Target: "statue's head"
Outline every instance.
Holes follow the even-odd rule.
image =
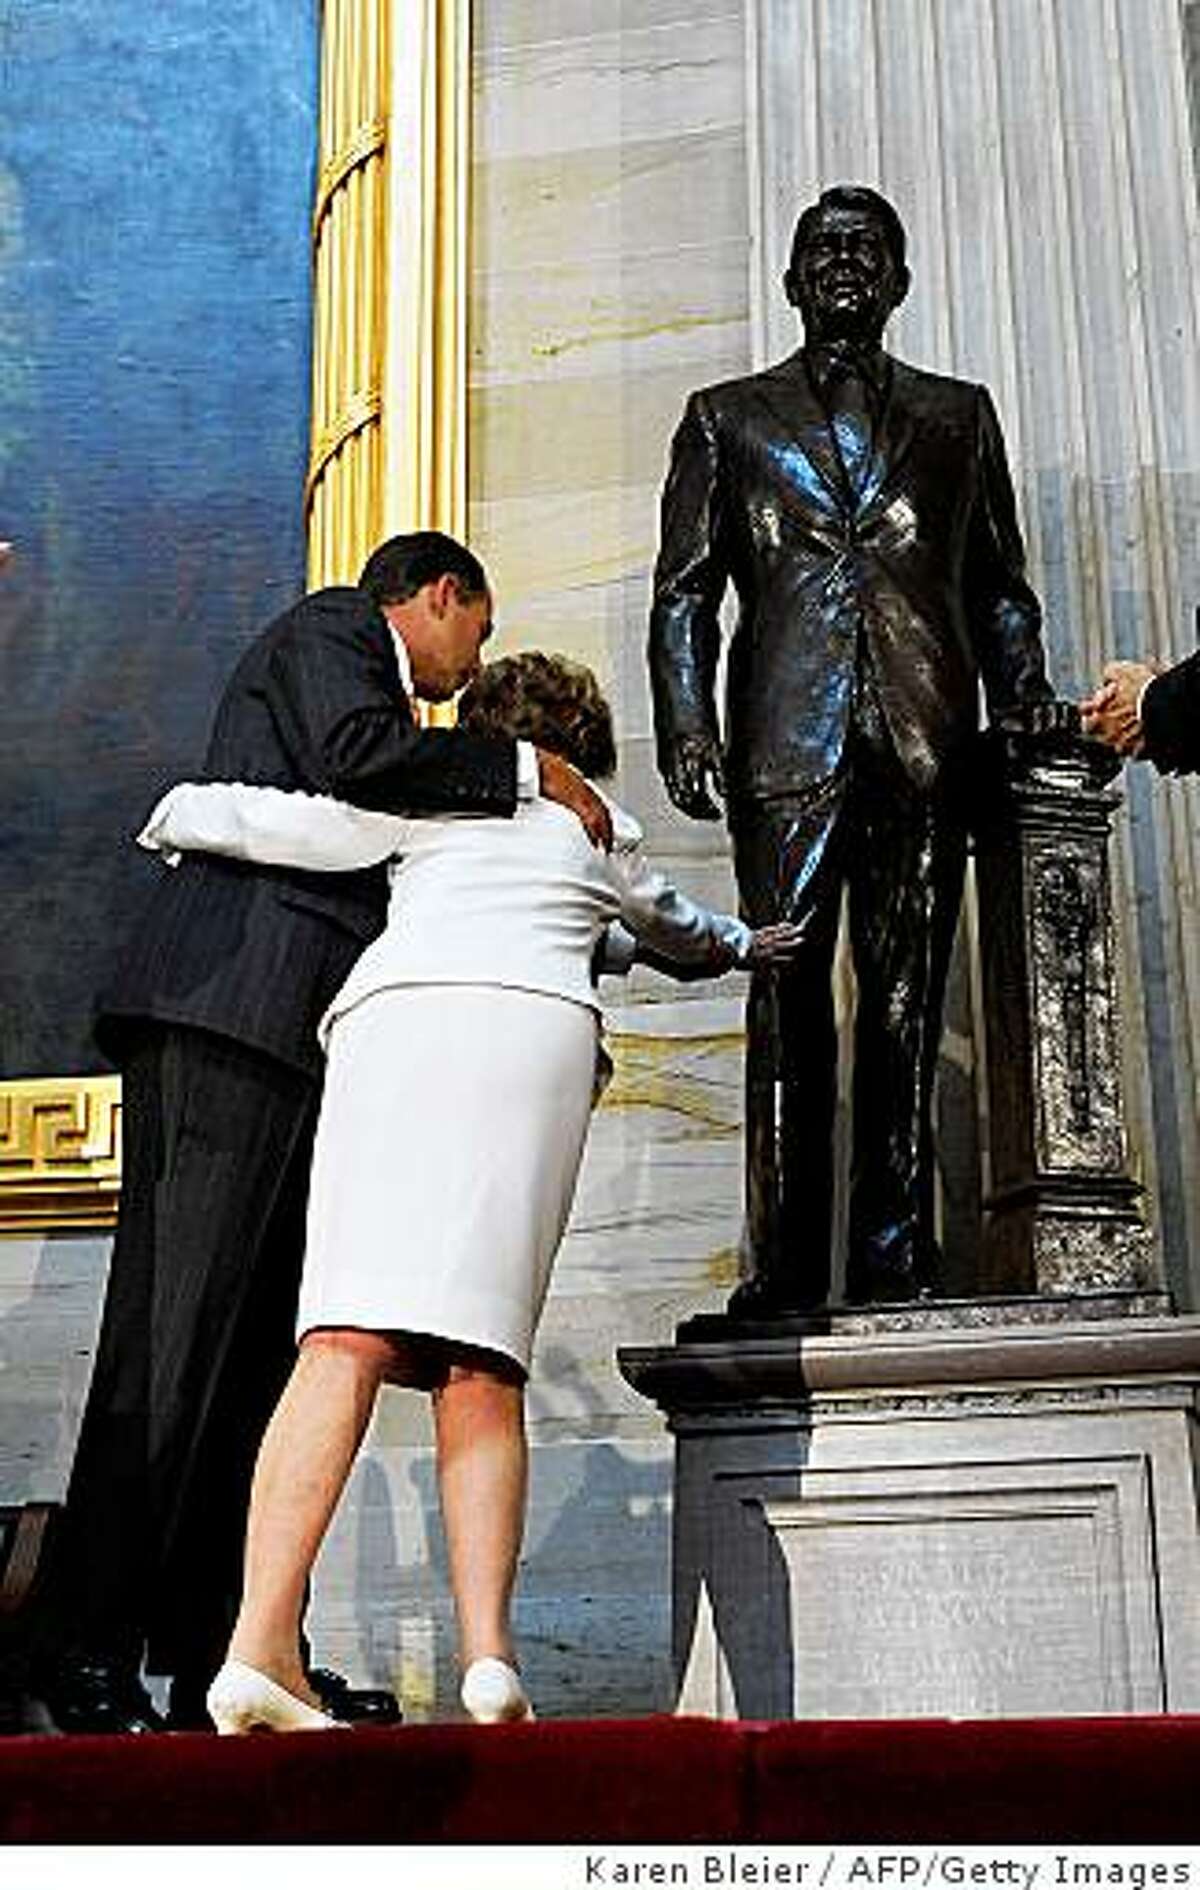
[[[910,278],[905,260],[906,242],[904,227],[894,207],[876,191],[863,186],[838,185],[824,191],[818,201],[803,211],[796,225],[784,287],[789,303],[799,311],[809,343],[839,339],[877,345],[890,315],[906,296]]]

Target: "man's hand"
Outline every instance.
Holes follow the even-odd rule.
[[[721,818],[721,810],[713,793],[723,801],[725,794],[723,768],[718,744],[712,737],[688,735],[660,748],[660,769],[669,798],[682,811],[695,819],[714,820]]]
[[[783,967],[792,962],[803,946],[807,935],[805,926],[782,922],[755,929],[753,933],[747,962],[751,969],[758,970]]]
[[[611,817],[607,806],[583,775],[562,757],[540,747],[536,749],[539,768],[539,787],[542,795],[570,809],[579,819],[593,845],[607,852],[611,850],[613,838]]]
[[[1141,692],[1157,673],[1154,667],[1143,662],[1117,661],[1104,666],[1102,684],[1079,704],[1083,728],[1086,734],[1105,743],[1124,756],[1136,759],[1144,750],[1144,737],[1138,709]]]

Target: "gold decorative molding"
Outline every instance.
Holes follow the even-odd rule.
[[[467,524],[467,307],[469,256],[470,0],[323,0],[320,147],[314,215],[314,340],[312,445],[305,495],[311,585],[352,580],[372,545],[395,532],[433,527],[464,538]]]
[[[22,1078],[0,1082],[0,1234],[27,1234],[59,1229],[104,1229],[115,1223],[121,1171],[120,1080],[117,1076]]]
[[[325,219],[332,199],[354,170],[366,164],[371,157],[383,153],[386,145],[386,126],[382,118],[358,127],[341,150],[334,153],[322,166],[318,179],[312,222],[314,253],[319,244]]]
[[[381,532],[381,433],[387,260],[386,177],[390,136],[386,106],[389,14],[393,0],[325,0],[322,9],[318,179],[313,215],[314,323],[310,462],[304,492],[310,586],[352,581]]]
[[[338,455],[353,436],[378,423],[382,405],[378,392],[367,391],[353,394],[343,412],[332,420],[312,446],[310,466],[305,489],[305,507],[310,508],[314,490],[324,476],[327,465]]]

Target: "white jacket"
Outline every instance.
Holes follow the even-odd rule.
[[[462,983],[522,988],[599,1008],[590,975],[593,951],[607,923],[616,919],[659,954],[685,964],[713,963],[714,972],[746,960],[752,933],[739,919],[711,912],[685,897],[645,860],[639,823],[612,802],[614,845],[609,855],[593,847],[574,813],[542,797],[518,803],[514,817],[448,817],[413,819],[356,809],[332,799],[269,787],[185,783],[171,790],[156,807],[137,840],[169,857],[190,850],[210,851],[255,862],[338,872],[390,861],[391,895],[386,930],[363,954],[320,1023],[323,1043],[334,1019],[378,990],[398,985]]]

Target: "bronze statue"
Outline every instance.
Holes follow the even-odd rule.
[[[960,766],[977,730],[980,677],[991,718],[1048,696],[1037,600],[1025,579],[1023,547],[1001,432],[986,389],[914,369],[882,351],[883,327],[908,290],[905,233],[894,207],[870,189],[838,186],[801,214],[783,287],[804,324],[804,346],[767,371],[692,394],[677,432],[665,491],[649,645],[659,764],[671,800],[693,818],[716,819],[725,799],[741,900],[752,925],[788,918],[808,929],[807,947],[787,974],[754,978],[747,1015],[747,1216],[752,1275],[732,1297],[731,1313],[763,1318],[820,1305],[829,1292],[836,1052],[830,973],[844,888],[858,991],[847,1298],[861,1302],[926,1296],[937,1285],[931,1104],[946,975],[964,880],[966,833]],[[721,596],[732,582],[740,610],[730,646],[723,738],[715,698]]]

